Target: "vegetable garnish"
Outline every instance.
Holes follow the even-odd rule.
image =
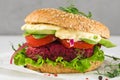
[[[36,36],[30,35],[28,36],[25,37],[25,38],[29,46],[36,47],[42,46],[50,43],[56,40],[57,38],[53,35],[47,35],[39,36],[41,35],[37,36],[35,37],[37,38],[33,38]],[[38,39],[38,37],[39,37],[39,38]],[[43,38],[40,38],[41,37]]]
[[[120,60],[120,58],[114,56],[106,55],[104,56],[111,58],[116,61],[116,60]]]
[[[112,63],[107,64],[103,67],[104,71],[105,72],[100,71],[98,68],[97,73],[97,74],[102,75],[104,75],[110,78],[114,78],[115,77],[120,76],[120,62],[117,61],[120,61],[120,58],[108,55],[105,55],[105,56],[110,58],[114,60],[110,62]],[[116,60],[116,64],[115,62]]]
[[[73,47],[74,45],[74,39],[70,39],[70,47]]]
[[[65,39],[64,40],[60,40],[61,43],[63,44],[64,46],[68,48],[74,47],[73,48],[79,48],[79,49],[92,49],[94,47],[94,44],[88,44],[88,43],[82,41],[74,42],[74,40],[71,40],[71,43],[70,40],[65,40]],[[74,42],[74,43],[73,42]]]
[[[99,45],[100,44],[108,48],[114,47],[117,46],[108,40],[103,38],[99,41]]]
[[[120,63],[118,64],[112,65],[114,64],[106,65],[104,68],[105,72],[103,72],[103,73],[98,70],[97,71],[98,74],[100,75],[104,75],[110,78],[114,78],[115,77],[120,76],[120,66],[119,68],[120,64]],[[109,71],[107,70],[109,67]]]
[[[78,14],[82,15],[88,18],[91,18],[92,17],[92,13],[90,12],[87,13],[89,14],[85,14],[85,13],[78,10],[75,6],[76,5],[71,5],[67,7],[59,7],[59,9],[69,13]]]
[[[31,35],[36,39],[38,39],[43,38],[47,36],[46,34],[33,34],[35,35]]]
[[[115,77],[120,75],[120,63],[116,64],[111,64],[113,63],[110,64],[105,66],[104,69],[105,70],[104,73],[101,73],[98,69],[97,71],[99,75],[104,75],[111,78]],[[64,11],[67,12],[75,14],[79,14],[84,16],[88,18],[91,18],[92,17],[92,13],[90,12],[89,11],[88,15],[84,13],[79,11],[74,5],[71,5],[67,7],[60,7],[59,9]],[[103,39],[103,38],[99,41],[99,45],[100,44],[108,48],[117,46],[108,40],[107,39]],[[84,41],[91,44],[95,44],[97,43],[93,41],[88,39],[83,39],[83,41]],[[114,57],[115,56],[104,55],[107,57],[111,58],[116,61],[116,60],[120,60],[120,58]],[[106,71],[107,68],[109,68],[109,71]]]
[[[13,44],[11,44],[13,50],[16,51],[16,50]]]

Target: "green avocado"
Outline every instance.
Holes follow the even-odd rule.
[[[103,38],[99,41],[99,45],[100,44],[108,48],[115,47],[116,45],[109,41],[110,40],[104,39]]]
[[[87,43],[92,44],[98,44],[98,43],[102,45],[107,48],[115,47],[116,45],[112,43],[112,42],[108,40],[103,38],[98,42],[96,42],[90,39],[82,38],[80,39]]]
[[[26,30],[26,33],[33,34],[55,34],[56,30]]]
[[[94,41],[86,38],[81,38],[81,40],[90,44],[96,44],[98,43]]]

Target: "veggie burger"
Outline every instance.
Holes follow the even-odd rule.
[[[97,68],[103,63],[104,59],[104,53],[101,49],[100,51],[101,46],[107,47],[108,48],[116,46],[106,38],[110,38],[110,33],[108,28],[104,25],[99,22],[77,14],[68,13],[57,9],[49,8],[44,8],[42,9],[36,10],[31,13],[25,18],[25,23],[27,23],[23,25],[21,29],[24,31],[24,34],[26,41],[25,43],[19,46],[19,47],[12,56],[10,63],[14,62],[14,64],[19,65],[21,65],[25,67],[36,71],[48,73],[73,73],[86,72],[91,71]]]

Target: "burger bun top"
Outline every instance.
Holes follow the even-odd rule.
[[[69,13],[56,9],[52,8],[42,8],[44,9],[39,9],[34,11],[28,15],[25,19],[25,22],[28,24],[48,24],[58,26],[67,30],[68,29],[76,30],[79,31],[86,32],[90,33],[97,34],[104,38],[109,38],[110,36],[110,32],[108,28],[106,26],[99,22],[88,18],[80,15]]]

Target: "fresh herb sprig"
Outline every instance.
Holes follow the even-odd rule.
[[[14,45],[11,43],[10,43],[13,50],[16,51],[18,50],[16,49],[15,49]],[[21,47],[23,45],[19,44],[18,43],[18,47]]]
[[[112,60],[110,64],[106,64],[103,68],[104,68],[104,72],[101,72],[98,68],[97,73],[97,74],[102,75],[104,75],[110,78],[114,78],[115,77],[120,76],[120,63],[112,63]],[[106,55],[104,56],[111,58],[115,61],[119,61],[120,59],[120,58],[114,56]]]
[[[85,13],[78,10],[74,5],[71,5],[67,7],[59,7],[59,9],[64,11],[67,12],[75,14],[79,14],[84,16],[88,18],[91,18],[92,17],[92,13],[90,12],[87,13],[89,14],[85,14]]]
[[[13,50],[16,51],[15,47],[12,45],[11,45]]]
[[[16,50],[12,42],[10,42],[11,47],[15,52]]]
[[[104,72],[103,73],[99,71],[101,70],[97,70],[97,74],[102,75],[104,75],[110,78],[114,78],[115,77],[120,76],[120,63],[116,64],[112,64],[104,66]],[[109,70],[106,69],[110,68],[109,69]]]
[[[116,61],[116,60],[120,60],[120,58],[114,56],[106,55],[104,56],[111,58]]]

